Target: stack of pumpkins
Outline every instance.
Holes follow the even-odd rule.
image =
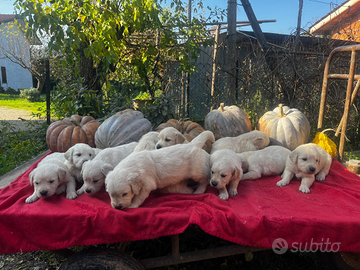
[[[92,147],[96,147],[102,149],[129,143],[134,141],[138,141],[141,137],[152,129],[150,121],[146,119],[140,111],[128,109],[117,113],[101,123],[90,116],[83,116],[75,115],[53,123],[48,128],[46,138],[49,149],[55,152],[65,152],[72,146],[77,143],[87,143]],[[212,131],[217,139],[224,137],[234,137],[252,130],[251,122],[245,112],[235,105],[230,106],[226,106],[222,103],[219,108],[209,112],[206,116],[204,125],[205,129],[199,124],[191,121],[184,121],[172,119],[159,125],[155,130],[159,132],[166,127],[175,127],[190,141],[206,129]],[[307,143],[310,135],[310,126],[309,122],[303,113],[296,109],[280,105],[272,111],[266,112],[260,119],[258,125],[258,130],[265,132],[269,137],[279,142],[291,150],[302,144]],[[206,151],[210,152],[212,144],[208,143],[205,148]],[[324,143],[324,139],[319,141]]]

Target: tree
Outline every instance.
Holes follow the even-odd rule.
[[[184,69],[190,69],[187,51],[192,51],[192,56],[196,58],[196,52],[208,36],[208,32],[203,24],[204,18],[194,18],[190,29],[185,13],[185,8],[180,0],[176,0],[171,3],[172,10],[165,9],[155,0],[123,0],[119,1],[107,0],[17,0],[15,4],[18,11],[27,22],[31,30],[26,33],[30,36],[35,32],[50,34],[49,48],[51,52],[57,52],[64,55],[66,64],[74,67],[76,75],[82,79],[83,86],[96,91],[98,96],[102,96],[102,86],[113,72],[129,66],[134,67],[144,82],[144,89],[149,91],[150,95],[154,94],[153,84],[158,75],[158,67],[165,56],[179,59]]]

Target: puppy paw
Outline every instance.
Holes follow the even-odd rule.
[[[279,187],[283,187],[289,184],[285,181],[283,180],[279,180],[281,181],[278,181],[276,185]]]
[[[232,189],[234,190],[229,190],[229,195],[234,196],[236,196],[238,193],[236,189]]]
[[[219,198],[223,200],[228,200],[229,199],[229,195],[227,194],[219,194]]]
[[[81,188],[76,191],[77,195],[80,195],[84,193],[84,192],[83,188]]]
[[[324,181],[325,180],[325,176],[327,176],[323,173],[320,173],[316,176],[316,180],[319,181]]]
[[[310,189],[308,187],[301,185],[299,188],[300,191],[304,193],[310,193]]]
[[[34,202],[38,200],[39,198],[36,196],[32,196],[28,197],[25,201],[25,203],[29,204]]]
[[[73,199],[77,198],[77,196],[76,192],[70,192],[66,194],[66,198],[69,199],[73,200]]]

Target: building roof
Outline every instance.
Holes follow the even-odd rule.
[[[10,22],[10,21],[14,20],[16,15],[14,14],[0,14],[0,23]]]
[[[343,20],[353,15],[354,13],[359,12],[360,8],[360,0],[347,0],[340,5],[332,11],[327,14],[320,19],[311,26],[309,30],[311,34],[321,34],[326,32]]]

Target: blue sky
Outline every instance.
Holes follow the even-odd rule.
[[[260,25],[263,32],[290,34],[296,27],[299,2],[298,0],[250,0],[251,5],[258,20],[264,20],[275,19],[276,23],[265,23]],[[344,0],[333,0],[333,2],[326,0],[304,0],[302,19],[302,28],[307,29],[315,22],[333,9],[337,4],[341,4]],[[0,0],[0,14],[12,14],[14,10],[13,6],[14,0]],[[227,9],[227,0],[203,0],[204,5],[213,8],[216,6]],[[240,21],[248,20],[242,6],[240,5],[241,1],[238,0],[237,15],[237,20]],[[251,31],[251,27],[244,27],[239,29]],[[167,0],[168,4],[171,0]],[[196,0],[192,1],[196,3]]]

